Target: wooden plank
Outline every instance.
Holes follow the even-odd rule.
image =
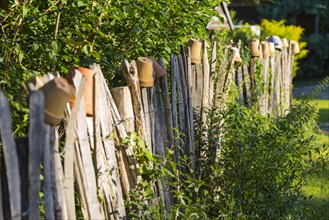
[[[208,44],[205,39],[204,41],[203,39],[203,82],[202,101],[202,114],[201,119],[204,127],[205,125],[206,127],[206,112],[210,105],[209,92],[210,71],[208,56],[208,54],[207,50]]]
[[[213,102],[214,90],[215,76],[217,60],[217,42],[215,41],[213,41],[212,49],[211,54],[210,72],[209,89],[209,96],[208,94],[209,103],[212,104]]]
[[[188,46],[188,56],[186,56],[186,59],[187,71],[185,74],[186,81],[187,97],[186,96],[187,102],[187,119],[188,117],[187,124],[188,140],[189,148],[188,150],[190,155],[191,167],[193,169],[195,169],[195,159],[194,138],[194,122],[193,107],[192,100],[193,94],[192,73],[192,69],[190,55],[190,49]]]
[[[128,86],[124,86],[126,87],[122,87],[112,88],[111,91],[112,96],[120,114],[125,129],[127,133],[130,133],[135,131],[134,115],[133,108],[132,100],[130,90]]]
[[[176,73],[180,75],[175,79],[180,81],[179,82],[177,87],[178,89],[179,110],[180,128],[180,132],[184,135],[181,137],[182,141],[182,145],[185,153],[189,158],[190,156],[189,148],[190,149],[188,126],[189,125],[188,108],[188,100],[186,83],[185,70],[184,66],[183,57],[179,54],[177,57],[178,63],[178,67],[179,71]]]
[[[76,148],[77,152],[77,156],[80,156],[82,165],[80,173],[85,173],[86,180],[84,178],[85,184],[84,182],[85,187],[86,195],[88,206],[90,217],[92,219],[103,219],[104,217],[102,213],[101,208],[97,196],[97,186],[96,182],[95,169],[93,165],[92,155],[91,150],[89,143],[87,127],[86,120],[86,111],[85,107],[84,100],[81,100],[79,109],[77,117],[77,128],[76,126],[77,139],[79,143],[79,148]]]
[[[39,201],[40,183],[40,172],[41,174],[40,166],[42,158],[42,152],[44,143],[44,139],[39,137],[44,137],[44,98],[41,92],[37,91],[30,94],[29,104],[30,110],[29,135],[29,188],[29,219],[40,219]]]
[[[22,214],[21,215],[22,219],[27,219],[28,217],[29,202],[28,198],[29,188],[29,173],[28,169],[29,165],[28,164],[28,138],[26,137],[16,137],[15,140],[16,145],[19,164],[20,175],[21,181],[21,199],[22,203],[21,206],[21,210]],[[3,217],[3,213],[0,213],[0,217],[0,219],[5,219],[1,217],[2,216]],[[0,203],[0,212],[2,212],[2,206]],[[0,189],[0,193],[1,195],[1,191]],[[0,188],[1,190],[1,185]],[[1,201],[1,196],[0,199]]]
[[[251,88],[250,75],[248,70],[248,66],[247,65],[243,65],[243,77],[245,88],[245,103],[250,106],[251,106]]]
[[[127,60],[125,60],[122,64],[121,66],[123,74],[127,82],[131,87],[131,91],[132,99],[134,110],[135,117],[136,132],[139,136],[145,138],[144,129],[145,131],[144,126],[143,109],[141,99],[140,88],[138,79],[138,75],[136,63],[134,61],[130,66]]]
[[[150,152],[155,153],[152,151],[152,147],[151,130],[150,125],[149,108],[147,92],[147,89],[145,88],[141,88],[141,93],[143,109],[144,115],[143,114],[144,122],[144,128],[145,128],[144,132],[145,136],[145,140],[147,147]]]
[[[6,171],[6,176],[8,184],[9,202],[10,208],[11,218],[16,219],[21,219],[21,191],[20,187],[21,181],[19,170],[19,164],[16,146],[14,139],[12,135],[12,122],[11,115],[7,99],[6,98],[2,91],[0,91],[0,131],[2,146],[4,162]],[[41,93],[36,93],[33,97],[31,101],[35,102],[35,98],[41,97],[39,102],[43,102],[43,97]]]
[[[277,78],[276,76],[275,63],[275,59],[274,57],[270,57],[271,76],[271,82],[270,99],[269,112],[276,114],[277,99],[276,96],[276,86],[275,88]]]
[[[119,113],[117,111],[113,110],[114,106],[116,108],[114,101],[108,88],[101,70],[98,65],[94,65],[93,69],[97,72],[96,76],[98,87],[98,94],[97,101],[99,108],[99,121],[103,146],[100,149],[100,153],[99,157],[101,163],[100,166],[101,170],[99,170],[99,181],[102,185],[108,209],[107,214],[110,219],[124,218],[126,215],[123,198],[122,187],[120,180],[118,169],[118,162],[115,156],[116,152],[114,142],[112,138],[110,138],[113,131],[112,122],[113,124],[112,117],[113,112]],[[118,124],[123,127],[117,130],[121,132],[122,139],[123,138],[127,137],[124,129],[122,123]],[[121,120],[119,114],[115,120]]]
[[[180,151],[179,140],[177,139],[178,135],[177,128],[178,130],[178,125],[177,106],[176,88],[176,84],[175,73],[177,70],[176,66],[177,64],[177,60],[176,56],[172,55],[171,56],[171,75],[172,73],[171,80],[171,92],[172,112],[172,116],[174,140],[174,147],[175,157],[175,161],[178,165],[180,162]]]
[[[239,93],[239,101],[240,103],[244,103],[244,99],[243,90],[244,86],[243,85],[243,77],[242,68],[240,65],[237,70],[237,85]]]
[[[155,141],[154,132],[155,114],[154,110],[155,112],[153,101],[154,103],[154,85],[153,87],[147,88],[147,92],[148,102],[149,108],[148,106],[149,112],[150,125],[151,143],[151,148],[154,155],[155,152]]]
[[[162,97],[164,101],[164,108],[165,120],[168,138],[168,142],[169,142],[167,146],[170,149],[172,149],[174,140],[173,130],[173,126],[171,106],[168,89],[167,75],[166,75],[159,79],[160,83],[160,87],[162,92]],[[164,61],[161,57],[158,62],[161,67],[165,69],[165,66]]]
[[[5,198],[3,198],[2,191],[3,191],[2,188],[2,181],[5,181],[5,179],[1,177],[2,175],[2,171],[3,167],[1,165],[0,171],[1,169],[0,180],[0,219],[5,219],[5,217],[3,209],[5,206],[3,205]],[[10,218],[10,216],[5,216],[8,218]],[[23,218],[25,217],[23,216],[22,216]],[[24,210],[23,208],[22,210]]]
[[[75,156],[74,144],[76,135],[75,132],[76,121],[82,98],[86,83],[86,80],[82,76],[79,71],[75,70],[76,72],[74,79],[74,83],[76,88],[78,88],[75,97],[75,101],[72,108],[72,112],[68,120],[68,123],[66,129],[65,151],[64,164],[64,174],[65,172],[64,180],[64,184],[65,196],[67,208],[68,218],[71,219],[75,219],[76,217],[75,209],[74,192],[74,160]]]
[[[50,144],[51,126],[46,124],[44,125],[45,129],[44,134],[43,155],[43,164],[44,170],[43,175],[44,173],[44,191],[45,211],[45,215],[47,220],[49,219],[50,220],[55,219],[54,206],[53,194],[52,181],[52,174],[51,170],[52,170],[51,166],[52,162],[51,161],[50,148]]]
[[[65,201],[64,188],[63,184],[64,180],[63,168],[62,165],[58,145],[58,133],[55,127],[53,126],[51,127],[50,144],[50,154],[52,158],[51,161],[51,168],[53,169],[51,172],[53,182],[52,185],[54,201],[55,217],[55,219],[67,219],[68,217],[67,213],[67,209]]]

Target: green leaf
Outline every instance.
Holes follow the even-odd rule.
[[[24,4],[22,7],[23,18],[24,17],[25,17],[27,13],[27,10]]]
[[[52,41],[51,43],[51,47],[54,52],[57,53],[58,53],[58,45],[56,41]]]

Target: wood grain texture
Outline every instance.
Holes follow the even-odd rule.
[[[21,219],[21,192],[20,187],[21,179],[19,169],[19,164],[16,146],[14,139],[12,135],[12,122],[11,115],[8,102],[3,92],[0,90],[0,131],[2,146],[5,167],[8,184],[9,199],[11,218],[16,219]],[[33,96],[33,102],[39,99],[39,102],[43,102],[43,98],[42,94],[38,93]]]
[[[37,91],[30,94],[29,101],[30,112],[29,131],[29,188],[29,219],[33,220],[40,219],[39,200],[39,193],[41,189],[40,182],[40,177],[41,171],[40,166],[42,159],[44,140],[44,99],[43,95],[41,91]]]

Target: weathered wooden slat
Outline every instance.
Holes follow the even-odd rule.
[[[193,106],[192,102],[193,92],[192,73],[192,69],[190,55],[190,49],[188,46],[187,51],[187,56],[185,57],[186,63],[186,72],[185,72],[187,95],[186,100],[187,98],[187,118],[188,118],[187,122],[188,142],[188,150],[190,155],[191,167],[193,169],[195,169],[195,159],[194,138],[194,123]]]
[[[152,140],[151,136],[150,119],[149,114],[150,114],[148,101],[147,90],[146,88],[141,88],[141,93],[143,109],[144,115],[143,114],[144,120],[144,128],[145,128],[144,132],[145,136],[145,140],[147,147],[150,152],[154,153],[152,150]]]
[[[132,62],[130,66],[127,60],[125,60],[122,64],[121,66],[123,74],[127,82],[131,87],[131,92],[133,105],[134,109],[135,119],[136,132],[139,136],[144,138],[145,137],[144,130],[144,125],[143,110],[140,91],[140,87],[139,85],[137,67],[135,62]]]
[[[21,208],[22,216],[21,214],[22,219],[28,219],[29,199],[28,201],[29,185],[28,156],[28,138],[26,137],[16,137],[15,140],[16,145],[19,164],[21,183],[21,199],[22,203]],[[3,212],[2,211],[2,206],[0,203],[0,212]],[[5,219],[1,217],[2,216],[4,215],[0,213],[0,220],[1,219]],[[1,185],[0,188],[1,190]],[[1,201],[1,196],[0,199]]]
[[[12,135],[12,122],[11,115],[7,99],[6,98],[2,91],[0,91],[0,131],[3,153],[4,160],[8,185],[9,199],[11,218],[16,219],[21,219],[21,191],[20,187],[21,181],[19,170],[19,164],[15,141]],[[39,102],[43,102],[43,98],[42,94],[38,93],[33,96],[34,103],[36,98],[41,97]]]
[[[245,103],[249,105],[251,105],[251,88],[250,75],[248,70],[248,66],[247,65],[243,65],[243,76],[245,87],[245,95],[246,93],[245,99]]]
[[[129,87],[119,87],[111,89],[112,95],[121,117],[126,131],[130,133],[135,131],[133,108],[130,91]],[[122,182],[122,185],[126,198],[129,194],[130,190],[136,186],[137,182],[136,175],[133,173],[129,173],[132,171],[129,166],[129,162],[127,157],[128,157],[124,151],[125,146],[120,146],[116,153],[118,161],[119,169]]]
[[[120,114],[122,121],[123,119],[123,124],[126,131],[128,133],[134,132],[135,130],[134,115],[132,101],[130,90],[128,86],[124,86],[126,87],[122,87],[112,88],[111,91],[112,96]]]
[[[242,68],[240,65],[237,70],[237,85],[239,93],[239,101],[240,103],[244,103],[243,88],[244,88],[243,83],[243,77]]]
[[[75,132],[76,121],[85,86],[86,82],[85,78],[82,78],[81,74],[77,69],[74,79],[74,83],[78,89],[75,96],[75,101],[72,108],[72,112],[68,120],[68,123],[66,129],[65,151],[64,166],[64,174],[65,172],[64,180],[64,184],[65,196],[67,208],[68,218],[71,219],[75,219],[76,217],[75,209],[74,192],[74,166],[75,156],[74,144],[76,135]]]
[[[208,94],[209,103],[212,104],[213,102],[214,90],[215,76],[217,60],[217,42],[213,40],[211,60],[210,67],[210,72],[209,89],[209,96]]]
[[[93,219],[103,219],[104,217],[101,210],[101,207],[98,201],[97,194],[97,187],[96,182],[95,169],[93,163],[91,149],[89,143],[87,128],[86,119],[86,111],[85,107],[84,100],[81,100],[80,104],[80,108],[78,112],[77,119],[77,124],[76,131],[79,144],[79,148],[76,148],[77,152],[77,156],[81,156],[82,169],[79,173],[84,173],[86,178],[84,183],[87,197],[87,201],[89,210],[90,218]]]
[[[42,158],[42,154],[44,142],[44,98],[40,91],[37,91],[30,94],[29,103],[30,111],[29,134],[29,196],[29,219],[33,220],[40,219],[39,201],[40,183],[40,172],[41,174],[40,166]]]
[[[276,114],[277,101],[276,92],[277,94],[276,87],[276,83],[277,79],[276,74],[275,62],[275,58],[274,57],[270,57],[270,64],[272,72],[271,77],[271,90],[270,101],[269,112]]]
[[[96,76],[98,87],[98,96],[96,100],[98,104],[99,112],[99,121],[103,146],[100,150],[100,154],[98,157],[100,160],[99,180],[102,185],[104,192],[106,202],[108,207],[107,214],[111,220],[112,219],[125,218],[126,214],[124,206],[122,190],[122,186],[120,180],[118,169],[118,162],[115,156],[116,155],[114,142],[111,136],[113,131],[112,122],[112,115],[114,111],[110,109],[115,107],[114,101],[108,88],[101,70],[99,66],[94,65],[93,69],[97,72]],[[124,132],[120,134],[124,139],[126,134],[124,128],[117,131],[119,132]],[[119,114],[116,120],[121,120]],[[123,126],[121,122],[119,125]],[[111,97],[113,103],[111,103]]]
[[[177,106],[176,88],[176,84],[175,73],[177,70],[176,65],[177,67],[177,60],[176,56],[172,55],[171,56],[171,92],[172,112],[172,116],[174,140],[174,145],[175,159],[176,163],[180,164],[180,151],[179,140],[177,139],[178,135],[177,128],[178,130],[178,125]]]
[[[46,124],[44,125],[45,129],[44,134],[43,155],[43,161],[44,173],[43,171],[44,177],[44,191],[45,211],[46,219],[49,220],[55,219],[54,206],[53,194],[52,183],[52,175],[51,169],[52,171],[51,164],[52,164],[50,152],[50,144],[51,126]]]
[[[178,125],[179,131],[184,135],[180,136],[180,146],[183,151],[184,154],[187,155],[188,151],[187,152],[186,133],[186,127],[185,123],[186,119],[185,115],[184,96],[184,89],[181,80],[180,76],[180,72],[178,59],[177,57],[175,64],[175,68],[174,75],[177,89],[178,103],[178,121],[179,121]],[[185,172],[185,168],[183,167],[182,166],[182,171]]]
[[[1,173],[0,176],[0,219],[5,219],[3,209],[4,206],[3,205],[4,202],[2,192],[2,181],[6,180],[2,178],[1,177]],[[3,168],[2,166],[0,169],[0,171],[2,167],[3,170]],[[8,217],[10,218],[9,215]]]
[[[159,79],[162,93],[162,97],[164,101],[164,108],[165,120],[168,138],[168,143],[167,147],[170,148],[172,148],[174,140],[173,129],[173,118],[172,114],[170,101],[168,89],[167,75],[166,75]],[[165,69],[165,66],[164,61],[161,57],[158,62],[159,62],[160,66]]]
[[[181,137],[184,151],[187,156],[190,157],[190,153],[189,150],[190,148],[188,127],[189,123],[188,110],[188,100],[185,71],[186,68],[184,66],[183,57],[179,54],[177,57],[178,63],[178,67],[179,71],[177,73],[180,75],[175,79],[180,81],[177,87],[179,92],[178,96],[179,104],[179,119],[183,118],[180,121],[180,132],[182,132],[183,136]],[[184,107],[185,108],[181,109],[183,105]]]
[[[60,156],[58,145],[58,134],[56,129],[53,125],[53,127],[51,127],[50,144],[50,154],[52,158],[51,161],[52,162],[51,167],[53,170],[51,171],[53,183],[52,183],[54,202],[55,215],[55,219],[66,219],[68,218],[67,213],[67,209],[65,201],[64,188],[63,184],[64,178],[63,169],[61,161]]]

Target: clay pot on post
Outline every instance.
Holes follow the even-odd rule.
[[[57,77],[47,83],[39,89],[43,92],[45,98],[44,115],[46,123],[52,125],[57,125],[60,123],[64,116],[64,111],[67,103],[73,94],[73,90],[72,86],[68,83],[66,79]]]
[[[153,61],[150,59],[146,57],[139,57],[136,61],[137,69],[138,71],[139,83],[141,87],[151,87],[154,85],[153,66]]]
[[[164,76],[165,74],[166,76],[166,70],[160,66],[158,62],[153,59],[153,57],[148,57],[153,61],[153,65],[154,75],[155,79],[158,79]]]
[[[189,39],[189,40],[186,46],[189,47],[190,47],[191,55],[190,54],[191,59],[191,63],[194,64],[200,64],[201,62],[200,54],[201,50],[201,46],[202,46],[201,42],[197,41],[199,40],[193,39]]]
[[[270,57],[274,57],[275,55],[275,47],[273,42],[268,42],[269,52]]]
[[[269,57],[270,53],[269,55],[269,46],[268,42],[263,42],[265,41],[261,42],[261,46],[263,57],[265,58]]]
[[[242,63],[242,61],[238,48],[234,47],[229,47],[232,51],[233,49],[233,54],[234,52],[233,57],[234,62]]]
[[[249,42],[249,49],[250,47],[252,57],[260,57],[259,44],[259,40],[257,39],[255,39]]]
[[[82,67],[71,67],[69,71],[69,73],[66,78],[67,78],[69,83],[73,85],[73,79],[75,74],[75,70],[78,70],[86,79],[86,86],[84,92],[84,99],[86,110],[87,115],[92,116],[94,113],[94,77],[96,73],[97,72],[88,68]],[[70,105],[72,106],[74,102],[74,95],[70,100]]]
[[[291,49],[293,54],[298,54],[300,52],[299,43],[296,41],[291,41]]]

